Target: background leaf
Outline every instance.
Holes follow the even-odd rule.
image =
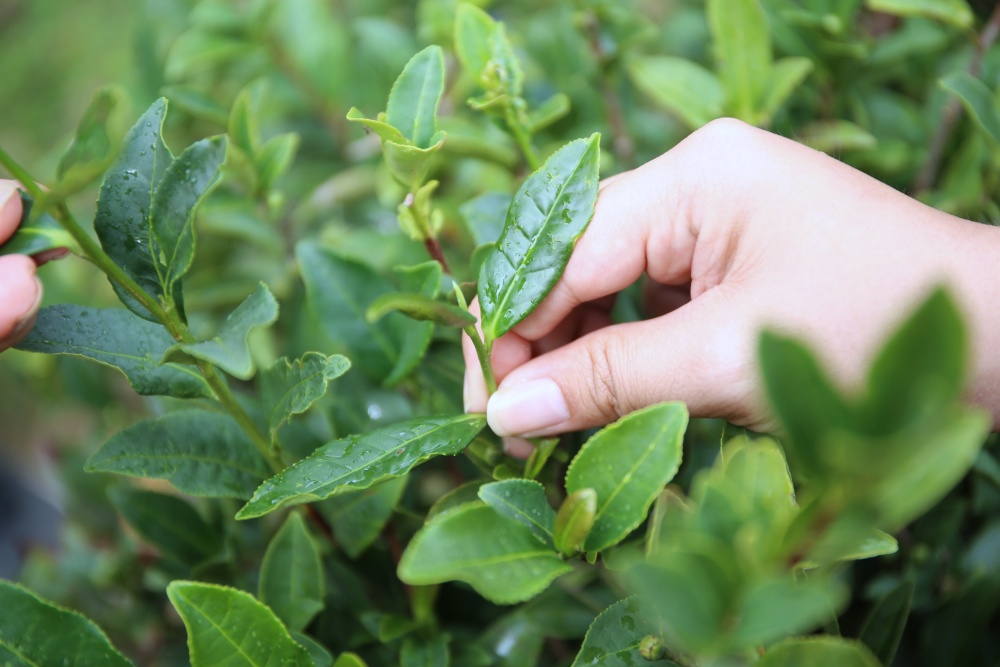
[[[437,46],[428,46],[417,54],[409,61],[390,92],[386,114],[386,122],[401,131],[404,136],[418,148],[428,148],[439,140],[434,138],[437,131],[436,118],[438,105],[444,90],[444,80],[445,68],[442,50]]]
[[[73,142],[60,159],[56,172],[58,193],[63,196],[76,191],[102,176],[118,155],[125,134],[128,129],[128,100],[123,90],[116,86],[107,86],[95,92],[77,127]]]
[[[346,373],[350,368],[350,360],[340,355],[327,356],[314,352],[309,352],[299,359],[292,361],[282,358],[261,374],[261,400],[272,436],[295,415],[304,413],[327,393],[328,383]]]
[[[994,93],[981,81],[965,72],[957,72],[944,77],[940,83],[943,88],[957,97],[977,126],[992,141],[994,146],[1000,146],[1000,109]]]
[[[358,558],[378,537],[390,519],[396,506],[400,501],[407,484],[407,476],[401,476],[377,484],[367,489],[343,493],[322,502],[318,506],[323,515],[330,523],[340,546],[350,558]]]
[[[759,663],[763,667],[789,667],[805,665],[812,667],[879,667],[879,663],[863,645],[839,638],[821,636],[813,638],[789,640],[770,648]]]
[[[655,660],[647,662],[639,653],[639,647],[644,637],[657,634],[658,628],[641,609],[635,598],[628,598],[615,603],[603,611],[594,621],[588,630],[580,650],[571,667],[629,667],[633,665],[646,665],[666,667],[675,664],[667,660]]]
[[[301,631],[307,626],[314,616],[324,608],[324,590],[325,586],[319,549],[299,512],[292,512],[268,545],[261,567],[258,598],[265,604],[281,619],[290,630]]]
[[[656,103],[674,114],[691,129],[696,129],[722,115],[725,102],[725,92],[720,81],[713,73],[693,62],[682,58],[667,56],[647,56],[630,61],[628,71],[636,86]]]
[[[136,533],[159,550],[165,556],[190,566],[195,566],[219,554],[223,548],[222,536],[187,502],[175,496],[120,486],[111,489],[108,496],[119,513]]]

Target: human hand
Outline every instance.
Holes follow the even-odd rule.
[[[22,255],[12,255],[0,256],[0,351],[7,349],[23,339],[34,325],[42,295],[42,286],[36,275],[37,262],[47,259],[53,259],[66,253],[64,252],[48,253],[45,258],[33,258]],[[0,246],[14,234],[22,215],[22,207],[16,182],[0,180]]]
[[[737,121],[725,119],[708,124],[655,161],[603,182],[593,221],[577,245],[563,276],[536,311],[494,344],[492,360],[500,389],[489,399],[470,340],[462,336],[466,363],[466,410],[486,411],[491,428],[501,436],[543,436],[602,425],[641,407],[667,400],[684,401],[693,417],[720,417],[763,432],[774,428],[764,400],[756,365],[756,343],[761,328],[768,327],[809,340],[844,388],[859,389],[870,358],[889,330],[937,284],[948,284],[971,326],[974,369],[970,399],[1000,416],[1000,346],[989,344],[1000,294],[993,275],[1000,252],[1000,230],[950,216],[922,204],[824,154]],[[610,326],[610,298],[645,274],[650,278],[649,296],[663,314],[645,321]],[[508,444],[508,450],[523,456],[526,444]]]

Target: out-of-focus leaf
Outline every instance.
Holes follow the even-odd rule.
[[[401,476],[427,459],[438,455],[454,455],[460,453],[485,425],[484,415],[461,415],[441,417],[424,417],[382,428],[363,435],[353,435],[324,445],[311,456],[286,469],[260,486],[252,498],[237,515],[237,519],[247,519],[261,516],[286,506],[322,500],[341,493],[367,488],[387,479]]]
[[[738,648],[743,648],[764,645],[791,635],[810,631],[827,619],[834,618],[843,598],[844,591],[822,579],[812,580],[806,577],[796,581],[793,575],[779,575],[751,586],[746,592],[736,613],[740,620],[732,635],[732,640]]]
[[[844,120],[816,121],[801,128],[795,138],[802,143],[820,151],[830,154],[835,154],[845,150],[862,150],[875,148],[877,144],[877,139],[867,131],[855,124]]]
[[[424,640],[409,636],[403,643],[400,655],[400,667],[448,667],[450,663],[449,642],[449,636],[440,634],[429,639]]]
[[[196,496],[247,498],[269,473],[269,467],[230,416],[204,410],[189,410],[169,413],[163,416],[138,422],[128,427],[113,437],[87,461],[86,470],[90,472],[107,472],[144,478],[165,479],[182,492]]]
[[[26,351],[82,357],[114,368],[122,372],[136,392],[143,395],[167,395],[182,398],[211,397],[211,391],[200,373],[194,368],[172,363],[160,364],[160,359],[175,342],[164,327],[139,318],[124,309],[95,309],[82,306],[59,305],[40,310],[34,330],[17,347]]]
[[[222,537],[217,529],[211,527],[189,503],[175,496],[121,486],[112,489],[109,494],[111,501],[119,513],[138,535],[154,546],[164,555],[186,565],[194,566],[220,553],[223,547]]]
[[[501,516],[484,504],[474,503],[439,515],[420,530],[406,548],[398,570],[400,579],[413,585],[426,585],[458,580],[467,582],[482,596],[497,604],[512,604],[530,598],[542,591],[557,577],[571,570],[554,551],[543,546],[526,526]]]
[[[299,512],[292,512],[268,545],[261,567],[258,598],[278,616],[290,630],[301,631],[307,626],[314,616],[324,608],[324,595],[325,581],[318,547]]]
[[[0,580],[0,608],[4,609],[0,617],[0,660],[11,667],[33,667],[43,665],[76,665],[91,667],[132,667],[132,663],[114,648],[101,630],[92,622],[80,614],[47,602],[15,583]]]
[[[754,120],[758,124],[766,124],[784,103],[813,68],[813,63],[810,59],[802,57],[789,57],[776,61],[771,68],[770,77],[767,82],[759,108]]]
[[[236,378],[247,380],[253,377],[256,370],[249,346],[249,336],[254,330],[269,326],[278,319],[278,303],[265,284],[261,283],[256,291],[240,304],[225,320],[214,337],[206,341],[188,344],[178,344],[167,351],[163,358],[164,362],[175,361],[192,363],[192,358],[212,363]]]
[[[254,161],[260,181],[260,187],[264,190],[270,190],[282,175],[289,169],[294,160],[300,144],[300,136],[294,132],[273,136],[262,145],[257,153]]]
[[[1000,109],[994,95],[984,83],[978,79],[965,72],[956,72],[943,78],[940,83],[943,88],[958,97],[964,107],[977,126],[995,145],[1000,146]]]
[[[219,66],[247,56],[253,49],[254,45],[241,38],[203,30],[197,28],[185,32],[175,40],[168,55],[165,67],[166,78],[171,81],[181,81],[191,73]]]
[[[510,206],[512,199],[507,193],[489,192],[468,201],[460,207],[460,213],[477,247],[496,242],[502,233],[507,212]]]
[[[657,625],[640,608],[636,598],[629,598],[619,601],[609,607],[596,618],[588,630],[580,650],[571,667],[628,667],[642,665],[669,667],[675,664],[665,659],[645,661],[638,650],[643,638],[658,633]]]
[[[332,65],[332,63],[349,63],[352,41],[345,18],[336,12],[334,6],[323,0],[297,0],[293,2],[281,2],[271,5],[271,14],[268,22],[283,50],[287,53],[292,65],[323,98],[331,102],[340,102],[344,85],[349,69]]]
[[[415,320],[430,321],[447,326],[460,327],[468,326],[477,322],[476,317],[464,309],[445,302],[426,297],[418,293],[406,292],[397,292],[382,295],[372,302],[366,313],[366,319],[373,323],[392,312],[400,312]]]
[[[972,28],[975,18],[966,0],[866,0],[867,7],[874,11],[908,17],[917,16],[937,20],[961,28]]]
[[[558,93],[549,98],[538,107],[530,112],[528,116],[528,124],[530,132],[533,134],[540,132],[568,115],[571,109],[571,100],[566,94]]]
[[[404,475],[375,485],[370,488],[341,494],[322,502],[317,506],[331,524],[339,545],[350,558],[357,558],[377,539],[388,522],[406,487],[407,479]]]
[[[577,239],[583,234],[593,215],[599,182],[599,135],[595,134],[588,139],[571,142],[552,155],[541,168],[529,177],[517,192],[508,212],[504,229],[494,250],[482,267],[478,287],[483,334],[488,342],[500,337],[528,315],[545,297],[561,276]]]
[[[309,636],[295,631],[290,631],[290,634],[294,641],[304,648],[308,653],[313,663],[313,667],[333,667],[333,658],[328,649],[316,640]]]
[[[294,641],[287,630],[269,608],[243,591],[223,586],[187,581],[173,581],[167,588],[167,595],[183,621],[188,633],[188,643],[192,667],[216,667],[224,664],[231,667],[256,667],[278,665],[282,667],[312,667],[313,663],[307,651]]]
[[[440,140],[437,136],[437,108],[444,90],[445,65],[442,49],[437,46],[429,46],[412,57],[396,81],[390,93],[386,113],[386,123],[399,130],[407,140],[417,147],[427,149]]]
[[[43,252],[60,248],[68,248],[79,255],[80,250],[76,241],[52,216],[46,213],[31,215],[34,204],[32,198],[23,191],[19,191],[22,205],[22,216],[20,224],[13,235],[4,243],[0,245],[0,256],[13,254],[36,255]]]
[[[812,667],[880,667],[880,663],[863,644],[835,637],[820,636],[808,638],[788,640],[769,648],[758,664],[762,667],[801,667],[805,665]]]
[[[316,352],[309,352],[299,359],[290,362],[287,358],[281,358],[271,367],[261,373],[261,400],[272,435],[295,415],[304,413],[317,401],[325,395],[329,382],[339,377],[349,370],[351,364],[347,358],[340,355],[326,356]]]
[[[681,462],[683,437],[688,421],[686,409],[681,403],[663,403],[632,413],[590,438],[571,463],[566,475],[566,489],[569,494],[591,487],[597,494],[597,507],[594,525],[585,543],[586,552],[597,552],[621,541],[646,518],[650,506],[676,472]]]
[[[57,167],[57,184],[56,189],[62,197],[79,190],[101,176],[117,157],[125,134],[128,128],[128,102],[124,91],[116,86],[109,86],[96,91],[77,128],[73,143],[61,158]]]
[[[554,549],[553,535],[557,515],[546,498],[544,485],[532,480],[520,479],[512,479],[483,485],[478,490],[478,497],[500,515],[519,522],[526,526],[544,545]]]
[[[723,115],[725,102],[725,92],[721,83],[715,75],[694,62],[682,58],[663,56],[649,56],[635,59],[629,62],[628,71],[637,87],[659,105],[673,113],[691,129],[696,129]]]
[[[883,665],[891,665],[893,661],[909,617],[915,586],[912,581],[904,581],[886,593],[872,608],[861,630],[859,638]]]
[[[495,22],[486,12],[470,3],[460,3],[455,11],[454,45],[456,54],[463,68],[474,80],[478,80],[479,76],[486,68],[492,55],[490,46],[495,27]]]
[[[751,124],[757,124],[758,113],[772,79],[772,58],[770,37],[765,14],[759,0],[706,0],[706,10],[713,41],[713,49],[717,68],[726,96],[729,109],[735,116]]]

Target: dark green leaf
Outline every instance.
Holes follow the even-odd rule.
[[[554,548],[553,534],[557,515],[547,500],[544,486],[536,481],[521,479],[512,479],[483,485],[478,490],[478,497],[500,515],[519,522],[526,526],[537,539],[550,548]]]
[[[222,664],[231,667],[312,667],[313,662],[306,650],[296,643],[270,609],[245,592],[222,586],[186,581],[174,581],[167,588],[167,595],[184,622],[188,635],[188,645],[192,667],[217,667]]]
[[[272,435],[295,415],[304,413],[317,401],[326,394],[329,382],[339,377],[349,370],[351,364],[347,358],[339,355],[326,356],[316,352],[308,352],[302,357],[292,362],[283,357],[272,366],[261,373],[261,401]]]
[[[659,105],[673,113],[691,129],[696,129],[723,115],[725,100],[725,92],[721,83],[715,75],[694,62],[679,57],[651,56],[634,59],[629,62],[628,71],[637,87]]]
[[[253,497],[237,515],[237,519],[247,519],[261,516],[286,506],[322,500],[338,494],[369,487],[382,481],[403,475],[430,457],[459,454],[486,425],[483,414],[439,417],[423,417],[379,429],[363,435],[353,435],[324,445],[311,456],[288,468],[259,487]]]
[[[103,174],[117,157],[128,126],[127,114],[128,100],[123,90],[115,86],[109,86],[99,90],[95,93],[76,130],[73,143],[61,158],[57,167],[57,190],[61,197],[73,193],[88,185]]]
[[[880,663],[862,644],[837,637],[818,636],[809,638],[788,640],[768,649],[764,656],[757,664],[761,667],[802,667],[806,665],[810,667],[880,667]]]
[[[400,655],[400,667],[448,667],[450,663],[449,644],[449,636],[440,634],[427,640],[409,637],[403,642]]]
[[[588,630],[581,649],[571,667],[636,667],[643,665],[667,667],[674,664],[666,660],[645,661],[640,654],[639,647],[644,637],[657,634],[657,627],[640,608],[636,598],[628,598],[619,601],[609,607],[596,618]]]
[[[138,422],[118,433],[87,461],[86,469],[90,472],[108,472],[144,478],[166,479],[182,492],[197,496],[247,498],[269,473],[269,468],[233,419],[229,416],[204,410],[188,410]]]
[[[304,648],[308,653],[313,663],[313,667],[333,667],[333,657],[324,645],[309,636],[295,631],[290,631],[290,634],[294,641]]]
[[[324,578],[319,549],[299,512],[292,512],[268,545],[261,567],[258,598],[278,616],[290,630],[301,631],[307,626],[314,616],[324,608]]]
[[[547,160],[543,167],[529,177],[517,192],[508,212],[504,229],[494,250],[485,262],[480,273],[478,290],[482,316],[482,330],[488,342],[498,338],[527,316],[544,298],[562,275],[576,241],[584,232],[594,213],[599,181],[599,134],[569,143]]]
[[[860,632],[859,638],[873,653],[883,665],[891,665],[902,637],[910,612],[915,586],[912,581],[904,581],[882,596],[872,608]]]
[[[109,496],[116,509],[137,534],[155,547],[165,556],[189,566],[194,566],[219,554],[223,549],[222,537],[218,530],[210,526],[194,507],[180,497],[120,486],[110,490]]]
[[[94,309],[82,306],[60,305],[40,310],[34,330],[17,347],[25,351],[76,356],[92,360],[115,368],[123,373],[135,391],[143,395],[168,395],[182,398],[207,397],[212,395],[204,379],[196,369],[184,365],[159,363],[165,352],[174,344],[174,340],[161,325],[142,320],[126,310],[118,309]]]
[[[437,46],[429,46],[412,57],[394,84],[389,96],[386,114],[386,122],[391,126],[396,128],[414,145],[419,148],[429,148],[441,139],[437,136],[436,118],[438,105],[444,90],[445,65],[442,49]]]
[[[409,292],[398,292],[384,294],[373,301],[366,312],[366,319],[371,323],[376,322],[386,315],[392,312],[400,312],[412,319],[435,322],[446,326],[465,327],[476,323],[476,317],[463,308],[415,293]]]
[[[377,539],[388,522],[406,487],[407,478],[403,476],[380,483],[367,489],[340,494],[321,503],[319,509],[331,524],[339,545],[350,558],[357,558]]]
[[[0,662],[7,667],[40,667],[52,665],[72,665],[76,667],[131,667],[132,663],[116,650],[98,627],[80,614],[54,605],[41,599],[26,589],[14,583],[0,580],[0,647]]]
[[[228,316],[212,339],[192,344],[179,344],[171,348],[163,357],[163,362],[173,361],[190,362],[192,358],[208,362],[215,365],[235,377],[244,380],[252,378],[256,370],[249,346],[249,336],[256,329],[268,327],[278,319],[278,303],[265,284],[261,283],[255,292],[248,297]]]
[[[944,89],[957,96],[969,115],[984,134],[991,139],[995,146],[1000,146],[1000,110],[995,94],[981,81],[965,72],[956,72],[943,78],[940,83]]]
[[[186,149],[167,167],[149,205],[151,234],[155,240],[159,274],[164,294],[171,295],[175,284],[188,270],[194,258],[195,248],[194,220],[197,207],[218,182],[221,167],[226,155],[226,137],[215,137],[197,142]]]
[[[23,191],[19,191],[22,205],[22,216],[20,224],[14,234],[4,243],[0,245],[0,256],[13,254],[36,255],[43,252],[60,248],[68,248],[79,254],[80,250],[76,241],[52,216],[46,213],[31,215],[34,204],[32,198]]]
[[[167,109],[166,99],[160,98],[144,113],[126,136],[120,156],[106,175],[102,185],[94,224],[95,230],[105,251],[146,293],[154,298],[160,293],[160,281],[151,246],[149,217],[153,195],[173,157],[161,136]],[[131,311],[148,320],[154,319],[136,299],[116,283],[111,283],[120,299]],[[175,301],[179,301],[179,294],[175,294]]]
[[[594,525],[584,545],[587,552],[597,552],[621,541],[644,520],[652,503],[678,470],[682,455],[682,442],[688,419],[684,405],[679,403],[663,403],[632,413],[591,437],[573,460],[566,474],[566,489],[569,494],[588,488],[596,490],[598,501]]]
[[[554,551],[543,546],[527,527],[499,515],[486,505],[474,503],[439,515],[420,530],[406,548],[398,570],[400,580],[413,585],[430,585],[455,580],[467,582],[484,597],[497,604],[511,604],[525,600],[541,592],[557,577],[571,570]]]

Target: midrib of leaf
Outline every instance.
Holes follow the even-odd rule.
[[[425,73],[417,103],[417,112],[414,119],[413,130],[413,136],[415,141],[421,126],[421,119],[430,79],[429,67]],[[417,146],[420,148],[425,148],[422,146]]]
[[[46,666],[36,662],[18,650],[11,644],[1,639],[0,640],[0,646],[9,651],[16,657],[23,661],[32,667],[46,667]],[[24,633],[28,635],[28,632]]]
[[[188,598],[185,598],[182,593],[178,592],[178,596],[182,598],[188,604],[189,608],[196,612],[207,621],[212,627],[216,629],[221,636],[234,647],[239,654],[246,658],[248,662],[255,667],[266,667],[261,663],[259,663],[252,659],[250,655],[245,652],[240,645],[235,642],[213,619],[206,614]],[[193,661],[193,643],[191,648],[192,656],[192,663]]]
[[[147,250],[151,256],[152,262],[161,286],[165,286],[166,282],[157,255],[159,244],[155,239],[152,216],[154,196],[159,184],[155,183],[160,147],[166,148],[162,138],[162,122],[166,115],[166,105],[164,105],[164,113],[160,116],[161,120],[157,134],[157,141],[153,145],[152,168],[149,180],[149,199],[146,211],[147,239]]]
[[[544,231],[548,226],[555,210],[557,204],[562,198],[565,190],[568,185],[583,166],[583,158],[589,150],[588,145],[573,171],[563,180],[558,189],[552,205],[547,212],[543,211],[535,200],[525,192],[525,198],[532,202],[539,211],[545,214],[544,221],[534,238],[529,237],[522,227],[517,227],[525,237],[531,241],[530,246],[523,259],[517,266],[511,265],[515,270],[513,276],[507,282],[507,286],[502,295],[502,299],[498,301],[493,311],[493,317],[491,317],[491,329],[495,328],[495,320],[504,312],[515,281],[521,274],[523,269],[530,261],[536,251]],[[499,250],[499,243],[497,247],[499,253],[504,254]],[[512,224],[517,225],[516,219]],[[510,258],[504,257],[510,262]]]
[[[287,411],[280,408],[288,401],[288,398],[296,389],[310,381],[316,377],[325,374],[325,365],[322,369],[302,379],[287,389],[283,396],[277,401],[276,405],[277,407],[271,412],[271,419],[273,420],[275,414],[286,412]]]
[[[595,514],[595,522],[599,519],[617,496],[628,484],[635,472],[650,455],[655,450],[660,437],[666,432],[668,425],[663,425],[655,438],[651,440],[651,444],[636,461],[610,495],[607,500]]]
[[[529,515],[513,504],[507,502],[501,501],[505,505],[511,508],[513,511],[522,516],[534,525],[541,529],[546,535],[553,536],[552,532]]]
[[[104,459],[104,461],[121,461],[125,460],[162,459],[171,460],[169,459],[192,460],[203,462],[220,464],[249,474],[257,478],[261,477],[257,471],[240,467],[234,463],[229,459],[214,459],[209,457],[203,456],[180,454],[174,454],[153,454],[131,455],[125,454]]]

